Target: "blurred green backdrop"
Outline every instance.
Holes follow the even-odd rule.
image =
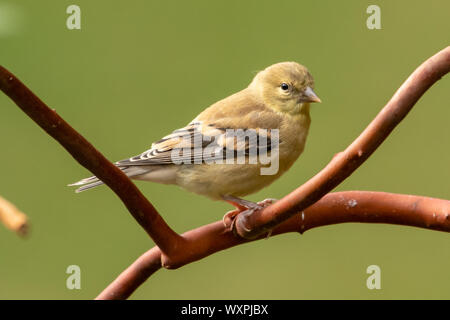
[[[424,60],[449,44],[450,20],[450,1],[413,2],[409,1],[194,1],[176,2],[124,1],[0,0],[0,63],[14,73],[111,160],[118,160],[146,150],[154,140],[187,123],[208,105],[246,86],[256,71],[276,62],[291,60],[307,65],[316,80],[316,91],[324,103],[313,106],[311,131],[305,152],[292,169],[276,183],[248,199],[255,201],[269,197],[280,198],[312,176],[359,134],[411,72]],[[288,234],[245,245],[219,253],[175,271],[160,270],[131,297],[137,299],[219,299],[450,298],[450,236],[445,233],[392,225],[342,224],[312,230],[303,235]],[[153,244],[113,193],[106,186],[78,195],[64,185],[90,175],[27,117],[4,95],[0,93],[0,142],[2,147],[0,193],[29,215],[33,231],[27,239],[21,239],[0,225],[0,299],[89,299],[94,297],[136,258]],[[448,75],[429,90],[408,116],[374,155],[336,190],[374,190],[450,198],[449,97],[450,79]],[[178,233],[219,219],[231,207],[170,186],[138,182],[140,188]],[[65,269],[72,264],[80,265],[82,275],[81,290],[67,290]],[[381,7],[381,30],[368,30],[366,7],[375,3]],[[368,290],[366,268],[373,263],[381,267],[381,290]],[[81,7],[81,30],[68,30],[66,8],[75,3]]]

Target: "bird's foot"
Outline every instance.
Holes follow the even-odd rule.
[[[224,225],[227,230],[231,230],[233,229],[235,220],[237,215],[243,211],[239,209],[236,209],[228,212],[224,215],[222,220]]]
[[[278,199],[271,198],[267,198],[262,201],[257,203],[257,204],[263,208],[267,207],[272,204],[276,202],[277,200]]]
[[[246,215],[250,215],[257,211],[262,210],[277,201],[276,199],[270,198],[264,200],[260,202],[256,203],[246,200],[229,196],[223,196],[224,200],[236,207],[236,209],[228,212],[223,216],[223,221],[225,228],[229,230],[233,230],[237,215],[242,213]],[[270,230],[266,238],[270,237],[271,232]]]

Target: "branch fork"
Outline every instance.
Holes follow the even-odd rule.
[[[0,66],[0,89],[8,96],[34,121],[69,152],[74,159],[108,185],[122,201],[134,218],[154,241],[156,246],[142,255],[99,295],[96,299],[124,299],[130,296],[145,280],[162,267],[174,269],[222,250],[253,240],[264,238],[265,233],[270,229],[273,235],[289,232],[303,232],[315,227],[346,222],[383,223],[398,224],[450,232],[450,201],[439,199],[415,196],[363,191],[354,191],[329,193],[356,170],[378,147],[404,118],[423,94],[436,82],[450,71],[450,46],[430,58],[415,70],[376,117],[353,143],[335,156],[327,166],[311,179],[280,200],[265,208],[250,215],[242,214],[237,215],[232,233],[220,221],[189,231],[181,235],[172,230],[157,211],[125,174],[111,163],[82,136],[43,102],[9,71]]]

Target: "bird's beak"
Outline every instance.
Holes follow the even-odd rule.
[[[305,102],[316,102],[320,103],[321,101],[321,100],[315,93],[312,89],[311,87],[307,87],[305,91],[304,90]]]

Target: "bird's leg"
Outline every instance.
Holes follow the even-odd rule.
[[[233,205],[236,209],[228,212],[224,215],[223,220],[224,226],[228,229],[233,229],[235,221],[237,215],[242,212],[246,212],[246,214],[252,214],[254,211],[261,210],[270,205],[277,200],[269,198],[257,203],[229,195],[224,195],[226,196],[222,196],[223,200]]]

